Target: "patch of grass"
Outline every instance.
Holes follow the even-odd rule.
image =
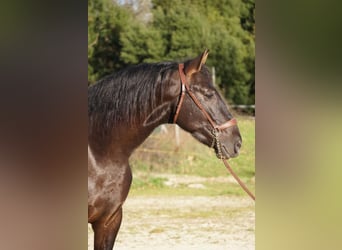
[[[165,178],[156,177],[152,177],[146,176],[147,177],[134,178],[132,184],[131,188],[135,190],[154,189],[159,189],[164,188],[165,185],[164,184],[167,179]]]
[[[167,179],[165,178],[148,178],[142,179],[139,177],[133,179],[132,187],[130,191],[130,196],[144,195],[155,196],[161,195],[162,196],[175,196],[179,195],[184,196],[216,196],[227,195],[242,196],[246,196],[245,192],[241,188],[238,184],[232,183],[227,183],[207,182],[201,183],[206,187],[202,189],[191,188],[184,184],[177,185],[176,187],[171,187],[164,184]],[[247,182],[248,187],[250,188],[253,193],[255,190],[255,186],[251,182]]]

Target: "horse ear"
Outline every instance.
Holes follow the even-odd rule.
[[[187,76],[191,76],[192,74],[200,71],[203,64],[205,64],[206,61],[209,53],[209,50],[207,49],[205,49],[203,53],[194,59],[188,62],[185,66],[185,67],[184,71]]]

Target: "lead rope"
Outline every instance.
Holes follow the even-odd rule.
[[[216,144],[217,150],[217,157],[222,160],[229,172],[235,179],[247,194],[255,201],[255,197],[252,193],[247,187],[235,173],[230,166],[227,161],[223,157],[221,149],[221,144],[219,140],[219,131],[215,129],[214,128],[212,132],[213,136],[213,141],[211,147],[212,149]]]
[[[222,159],[223,162],[226,167],[230,173],[240,185],[249,196],[255,201],[255,197],[251,192],[241,180],[235,173],[232,169],[228,163],[225,159]]]

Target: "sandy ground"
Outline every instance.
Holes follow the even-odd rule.
[[[148,250],[191,250],[195,249],[212,250],[247,250],[255,249],[255,203],[248,197],[239,198],[226,196],[214,197],[193,197],[189,196],[153,197],[144,197],[140,196],[134,197],[129,196],[124,206],[124,218],[114,248],[116,250],[129,250],[133,249]],[[88,224],[88,250],[93,250],[93,232]]]

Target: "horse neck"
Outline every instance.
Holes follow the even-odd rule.
[[[174,110],[177,103],[179,94],[180,86],[178,85],[179,81],[178,76],[178,72],[176,71],[171,73],[169,77],[168,77],[162,82],[160,86],[155,89],[155,105],[148,111],[144,117],[137,117],[132,123],[128,124],[123,123],[119,126],[113,128],[113,144],[118,148],[125,149],[128,156],[152,133],[154,129],[160,125],[172,122],[172,120],[175,110]],[[142,103],[139,105],[146,105],[146,103]]]
[[[109,129],[110,133],[104,133],[101,130],[101,126],[97,126],[97,128],[90,133],[88,140],[92,149],[97,154],[99,158],[106,159],[110,158],[111,159],[117,161],[118,158],[127,160],[131,154],[153,131],[157,127],[162,124],[169,123],[172,119],[175,109],[174,111],[178,98],[179,88],[177,84],[179,80],[174,77],[174,75],[178,75],[177,72],[166,79],[155,92],[155,105],[149,110],[147,110],[146,115],[139,115],[132,120],[128,119],[125,121],[122,120],[115,123],[111,129]],[[137,105],[146,105],[146,103],[141,103]],[[176,88],[171,86],[177,86]]]
[[[172,103],[168,102],[163,102],[165,103],[161,103],[144,118],[135,120],[132,125],[122,124],[113,128],[113,144],[116,149],[120,148],[124,151],[126,155],[130,156],[130,155],[153,131],[158,126],[169,122],[172,115]]]
[[[172,107],[171,103],[169,104],[161,104],[156,111],[150,113],[154,116],[159,116],[157,120],[153,122],[147,123],[145,122],[148,117],[148,115],[145,120],[137,120],[132,124],[128,124],[123,122],[115,125],[112,129],[112,134],[110,137],[101,135],[97,133],[92,134],[88,139],[89,144],[97,159],[97,160],[107,162],[126,162],[132,153],[153,131],[157,127],[162,124],[168,123],[172,114]]]

